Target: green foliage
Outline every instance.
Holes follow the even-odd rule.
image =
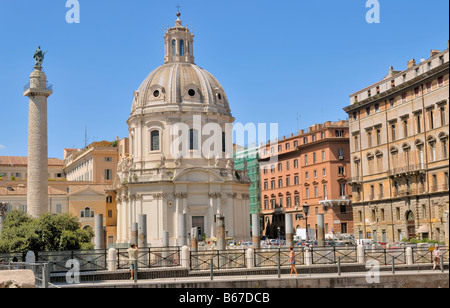
[[[423,243],[429,243],[433,244],[437,243],[440,244],[444,244],[444,242],[440,242],[436,240],[432,240],[427,238],[423,239],[411,238],[409,241],[409,242],[414,244]],[[405,242],[408,242],[408,240],[405,240]]]
[[[0,252],[25,252],[29,250],[38,251],[59,251],[68,250],[93,249],[91,241],[93,235],[92,229],[82,230],[76,217],[66,214],[61,215],[45,214],[36,219],[30,217],[22,211],[14,210],[9,213],[6,217],[3,230],[0,239]]]

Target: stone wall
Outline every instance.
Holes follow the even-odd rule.
[[[7,288],[35,288],[35,276],[32,270],[0,270],[0,289]]]

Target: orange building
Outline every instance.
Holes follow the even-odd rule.
[[[260,161],[261,165],[261,200],[264,223],[262,234],[270,238],[284,237],[286,232],[285,227],[285,214],[293,214],[293,225],[295,229],[307,229],[303,206],[306,202],[309,206],[308,229],[314,229],[317,234],[317,214],[324,214],[324,232],[328,236],[353,233],[352,212],[350,197],[351,191],[346,184],[350,175],[349,138],[348,121],[343,121],[312,125],[307,131],[301,130],[298,135],[278,140],[274,143],[269,142],[262,148]]]

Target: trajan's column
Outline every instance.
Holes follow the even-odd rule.
[[[30,83],[24,87],[24,96],[29,97],[29,111],[28,134],[28,164],[27,187],[27,213],[33,217],[38,217],[43,213],[48,211],[48,158],[47,123],[47,99],[53,92],[51,86],[48,86],[46,76],[42,70],[42,65],[45,53],[38,47],[34,55],[35,62],[34,70],[30,76]]]

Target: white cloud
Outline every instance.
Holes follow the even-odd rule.
[[[6,147],[4,145],[0,144],[0,149],[6,149]]]

